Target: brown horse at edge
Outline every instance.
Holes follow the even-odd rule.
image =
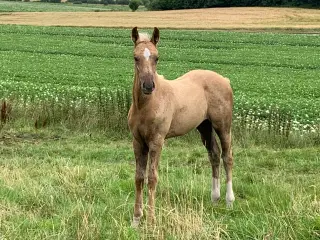
[[[231,145],[231,133],[233,94],[229,80],[212,71],[204,70],[193,70],[173,81],[165,80],[163,76],[157,74],[156,70],[158,58],[157,44],[160,38],[159,29],[155,27],[151,39],[145,34],[139,34],[136,26],[132,31],[131,37],[134,43],[134,49],[135,73],[133,87],[133,101],[128,116],[128,124],[133,137],[133,146],[136,163],[135,186],[135,202],[132,226],[137,227],[143,214],[143,188],[147,164],[149,158],[148,181],[148,222],[154,223],[155,219],[155,195],[158,178],[158,166],[162,149],[165,139],[183,135],[195,128],[200,132],[202,141],[208,152],[208,156],[212,167],[212,201],[217,202],[220,198],[220,181],[219,177],[220,151],[214,132],[216,133],[220,140],[224,166],[226,173],[226,182],[227,186],[226,199],[227,207],[231,207],[235,198],[232,187],[232,173],[233,159]]]

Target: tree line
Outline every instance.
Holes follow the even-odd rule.
[[[279,6],[310,7],[320,7],[320,0],[144,0],[143,2],[146,7],[151,10],[164,10],[183,9],[202,8],[225,7],[238,7],[261,6]]]

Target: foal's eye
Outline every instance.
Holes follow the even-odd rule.
[[[155,58],[156,64],[158,62],[159,58],[157,57]]]
[[[139,58],[135,56],[134,59],[136,61],[140,60],[139,59]]]

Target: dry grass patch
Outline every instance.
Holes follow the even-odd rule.
[[[227,235],[226,230],[226,225],[221,223],[218,221],[210,221],[208,217],[205,213],[203,208],[201,209],[196,209],[196,210],[186,206],[170,206],[173,208],[158,208],[157,224],[151,227],[146,220],[140,228],[141,234],[141,239],[175,239],[175,235],[180,237],[177,239],[220,239],[222,235]]]
[[[204,29],[251,30],[282,30],[305,31],[320,32],[320,11],[316,9],[278,8],[246,7],[248,8],[222,8],[200,9],[166,11],[132,12],[70,12],[18,12],[0,15],[0,24],[18,24],[31,25],[54,26],[78,26],[87,27],[91,26],[104,27],[128,27],[137,26],[147,28],[157,26],[161,28],[172,28],[179,29],[183,28],[194,29]]]
[[[29,177],[26,171],[20,168],[15,167],[9,168],[5,166],[1,166],[0,169],[0,173],[1,179],[4,185],[9,188],[12,189],[16,187],[18,187],[24,184],[25,179]]]

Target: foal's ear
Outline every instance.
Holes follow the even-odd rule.
[[[139,38],[139,34],[137,28],[138,27],[134,27],[132,30],[131,38],[134,43],[136,44],[136,42],[137,42]]]
[[[154,27],[154,30],[152,35],[151,42],[155,45],[157,45],[158,41],[159,43],[160,36],[159,29],[156,27]]]

